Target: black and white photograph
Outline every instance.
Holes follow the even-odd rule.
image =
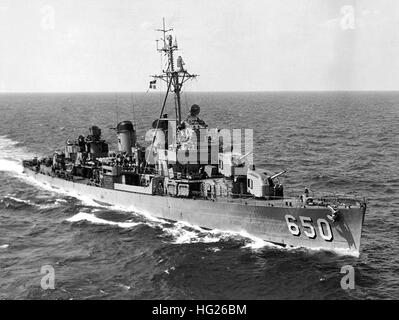
[[[37,0],[0,0],[0,300],[126,300],[147,303],[144,315],[150,319],[228,316],[235,318],[251,314],[251,301],[278,300],[399,300],[399,1],[387,0]]]

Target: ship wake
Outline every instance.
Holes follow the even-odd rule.
[[[22,163],[22,159],[27,158],[31,158],[34,156],[22,147],[18,147],[18,142],[8,138],[5,136],[0,136],[0,171],[21,175],[23,171]]]

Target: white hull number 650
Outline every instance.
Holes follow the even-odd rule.
[[[317,221],[317,225],[320,236],[326,241],[332,241],[333,237],[331,227],[327,220],[322,218],[318,218]],[[299,216],[300,223],[303,229],[303,233],[310,239],[315,239],[317,235],[316,236],[316,231],[311,218],[309,217]],[[286,215],[285,218],[288,228],[292,235],[297,236],[301,235],[301,230],[299,226],[298,227],[299,222],[294,216],[290,215]]]

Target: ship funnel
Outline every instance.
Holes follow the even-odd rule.
[[[117,126],[118,146],[118,151],[121,152],[125,152],[129,155],[132,155],[132,149],[136,144],[136,132],[131,121],[124,121],[120,122]]]

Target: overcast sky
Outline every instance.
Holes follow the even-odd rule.
[[[155,40],[161,36],[153,30],[160,27],[163,17],[175,30],[183,58],[189,71],[200,74],[199,79],[187,86],[186,90],[207,91],[325,90],[399,90],[399,1],[395,0],[251,0],[45,0],[0,0],[0,92],[71,91],[147,91],[149,75],[160,71],[160,56],[155,50]]]

